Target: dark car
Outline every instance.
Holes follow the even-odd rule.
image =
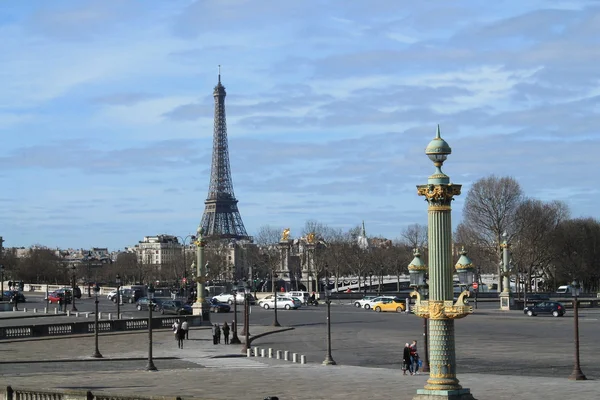
[[[136,303],[136,307],[138,311],[147,310],[151,300],[146,297],[143,297],[138,299]],[[164,300],[159,299],[155,298],[156,299],[152,299],[152,306],[153,311],[156,311],[160,309],[160,307]]]
[[[230,311],[231,308],[229,304],[222,303],[217,300],[213,298],[212,297],[209,301],[210,308],[210,312],[223,313],[231,312]]]
[[[158,308],[158,311],[162,314],[189,315],[193,314],[192,313],[192,307],[180,300],[166,300],[161,303]]]
[[[564,316],[565,312],[565,308],[561,303],[549,301],[543,301],[530,306],[524,307],[524,313],[530,316],[535,316],[539,314],[550,314],[556,317]]]
[[[13,296],[16,292],[17,297],[17,301],[18,303],[22,303],[26,302],[26,298],[25,297],[21,292],[15,291],[5,291],[4,290],[3,295],[4,300],[9,301],[11,301],[13,297]]]

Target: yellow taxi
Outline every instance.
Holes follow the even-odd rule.
[[[398,298],[387,298],[373,305],[372,309],[377,312],[391,311],[392,312],[402,312],[406,310],[405,302]]]

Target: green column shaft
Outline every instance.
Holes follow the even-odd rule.
[[[197,256],[197,277],[205,277],[206,273],[205,269],[204,254],[204,243],[201,242],[198,247]],[[204,304],[205,300],[205,283],[199,280],[197,284],[197,299],[200,304]]]
[[[429,264],[429,298],[430,306],[439,304],[443,306],[443,301],[453,301],[453,274],[452,251],[451,210],[448,205],[447,209],[439,210],[429,210],[428,216]],[[429,390],[454,390],[462,388],[456,376],[454,330],[454,321],[450,319],[440,319],[434,315],[430,315],[429,338],[430,377],[425,388]]]

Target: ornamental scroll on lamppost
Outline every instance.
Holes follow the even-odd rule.
[[[442,172],[441,167],[451,151],[450,146],[441,137],[438,125],[436,136],[425,149],[426,155],[434,162],[435,172],[428,179],[427,184],[417,186],[419,196],[424,196],[428,204],[428,227],[429,259],[428,300],[422,300],[417,290],[410,295],[417,297],[413,313],[419,317],[429,319],[430,376],[424,388],[418,390],[414,400],[431,400],[435,395],[435,399],[473,400],[470,390],[462,387],[456,377],[456,364],[454,334],[454,320],[465,317],[472,312],[472,307],[464,304],[463,298],[469,295],[468,290],[461,293],[457,302],[453,303],[453,278],[451,206],[453,198],[461,193],[461,185],[450,183],[450,178]],[[414,274],[421,274],[424,281],[425,270]],[[416,275],[414,279],[420,279]]]

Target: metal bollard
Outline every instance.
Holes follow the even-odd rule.
[[[33,308],[33,313],[37,313],[37,308]]]
[[[254,347],[254,356],[257,357],[259,356],[259,349],[258,347]]]
[[[266,353],[265,350],[266,349],[261,349],[260,352],[260,356],[264,358]]]
[[[58,308],[55,307],[54,310],[56,315],[57,313],[58,315]]]
[[[67,310],[66,313],[67,316],[70,316],[71,315],[71,311],[69,310]]]
[[[90,313],[88,312],[85,313],[85,318],[89,318]]]
[[[281,350],[277,350],[276,353],[276,359],[280,360],[282,358],[282,354]]]
[[[285,361],[289,361],[289,353],[291,353],[287,350],[285,351],[284,352],[284,359]]]
[[[99,312],[98,315],[98,319],[102,319],[102,312]]]
[[[298,356],[297,358],[298,354],[296,353],[292,353],[292,361],[293,363],[297,363],[298,361]]]
[[[301,355],[300,359],[300,363],[302,364],[306,364],[306,357],[305,355]]]
[[[48,313],[48,309],[46,306],[44,309],[44,313],[47,314]]]
[[[108,319],[111,320],[112,320],[112,313],[108,313]]]
[[[268,358],[273,358],[273,350],[274,349],[270,348],[268,350]]]
[[[24,312],[27,312],[27,308],[25,306],[23,309]]]
[[[17,308],[13,306],[13,312],[16,312],[17,310]]]
[[[249,348],[247,350],[247,357],[251,357],[252,355],[252,350],[253,349]]]

